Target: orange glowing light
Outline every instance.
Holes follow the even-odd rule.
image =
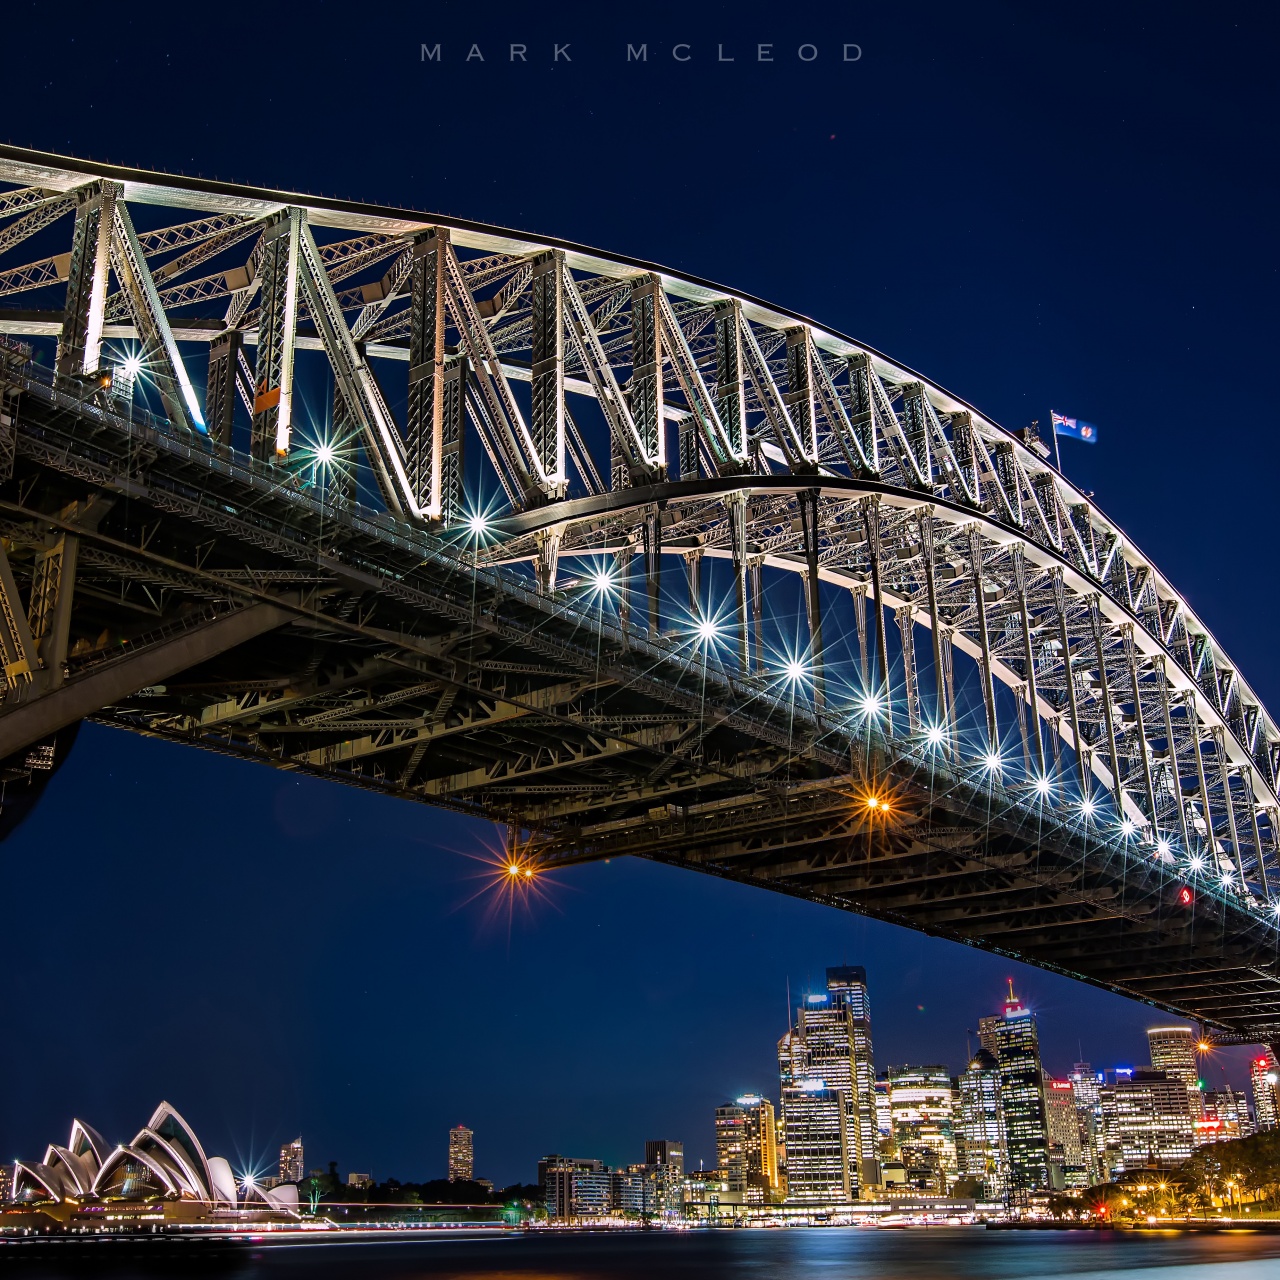
[[[507,867],[507,874],[512,877],[517,877],[521,875],[523,869],[516,863],[510,863]]]

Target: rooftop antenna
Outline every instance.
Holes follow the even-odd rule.
[[[786,982],[786,1004],[787,1008],[786,1023],[788,1030],[791,1028],[793,1015],[789,984],[789,975],[787,975]]]

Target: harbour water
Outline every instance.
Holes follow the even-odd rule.
[[[1056,1280],[1103,1280],[1138,1273],[1147,1280],[1280,1280],[1280,1234],[1075,1231],[989,1232],[979,1228],[925,1228],[898,1231],[820,1228],[633,1233],[541,1233],[472,1240],[447,1239],[370,1244],[329,1242],[262,1249],[214,1261],[95,1258],[92,1264],[66,1265],[49,1258],[11,1265],[10,1274],[46,1280],[82,1280],[88,1271],[120,1280],[179,1280],[194,1274],[250,1280],[605,1280]]]

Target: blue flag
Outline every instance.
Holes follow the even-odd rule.
[[[1051,411],[1052,424],[1055,435],[1071,437],[1093,444],[1097,442],[1097,429],[1094,425],[1072,417],[1066,417]]]

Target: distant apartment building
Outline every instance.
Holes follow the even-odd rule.
[[[449,1130],[448,1145],[447,1174],[448,1181],[453,1182],[474,1180],[474,1162],[473,1131],[460,1124]]]
[[[280,1183],[301,1183],[306,1176],[303,1140],[300,1136],[291,1142],[283,1144],[280,1149],[278,1169]]]

